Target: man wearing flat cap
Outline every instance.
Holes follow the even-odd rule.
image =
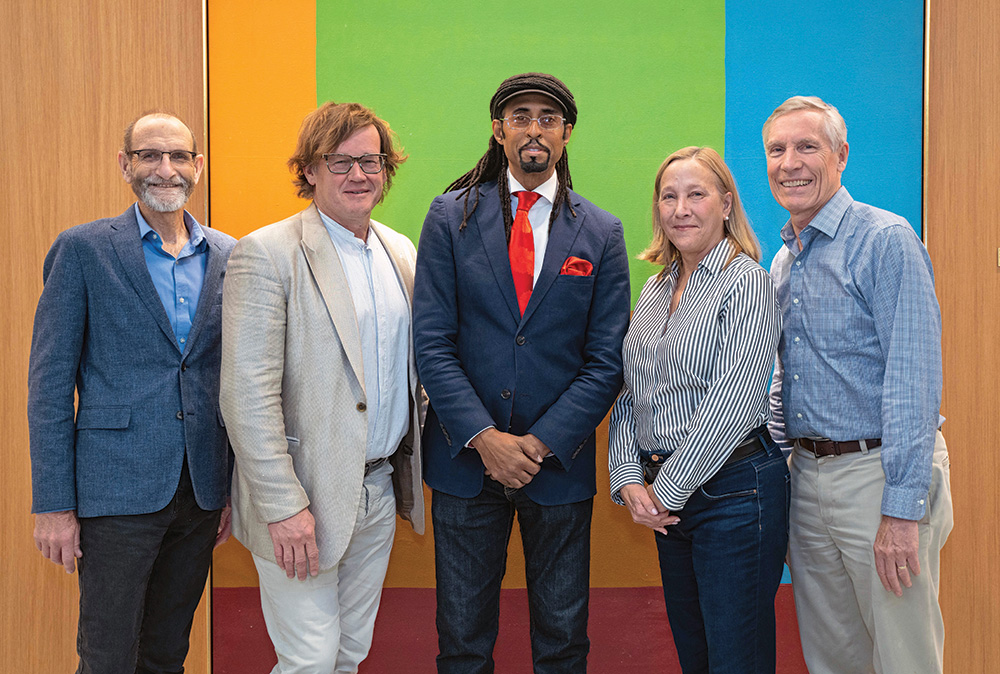
[[[418,371],[431,401],[424,431],[425,480],[433,490],[432,510],[436,558],[438,671],[442,673],[492,672],[501,587],[512,523],[517,515],[525,554],[534,672],[586,672],[590,529],[595,482],[595,431],[622,386],[621,345],[629,317],[630,297],[626,250],[620,221],[573,192],[565,146],[577,121],[576,102],[567,87],[552,75],[529,73],[505,79],[490,102],[492,133],[485,156],[432,203],[421,234],[414,289],[414,335]]]

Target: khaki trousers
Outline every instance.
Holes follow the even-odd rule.
[[[938,601],[940,552],[953,526],[948,453],[942,433],[938,430],[933,457],[932,478],[924,517],[919,523],[920,576],[911,575],[913,587],[904,589],[901,599],[883,589],[874,564],[873,543],[881,520],[880,507],[885,480],[878,450],[819,458],[796,445],[790,457],[792,497],[790,519],[789,562],[804,657],[811,674],[929,674],[943,672],[944,629]]]

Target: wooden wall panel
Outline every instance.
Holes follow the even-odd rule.
[[[955,528],[943,552],[941,598],[946,626],[946,672],[984,674],[997,671],[1000,661],[1000,586],[995,578],[1000,549],[1000,453],[996,447],[1000,434],[1000,321],[997,316],[1000,305],[1000,224],[995,213],[1000,186],[1000,115],[996,112],[1000,91],[1000,5],[994,0],[933,0],[929,3],[925,182],[926,242],[934,264],[943,325],[945,435],[950,449]]]
[[[201,0],[35,0],[0,2],[0,168],[0,277],[5,299],[4,316],[0,324],[0,409],[2,484],[0,494],[0,656],[3,671],[32,673],[73,671],[75,667],[76,579],[40,556],[33,545],[26,412],[26,376],[33,313],[41,288],[41,265],[46,252],[60,230],[100,217],[119,214],[135,199],[122,179],[115,159],[126,123],[148,109],[166,109],[184,118],[204,145],[203,9]],[[187,670],[195,674],[208,672],[208,632],[205,602],[196,623]],[[189,207],[200,221],[206,219],[205,188],[199,186]]]

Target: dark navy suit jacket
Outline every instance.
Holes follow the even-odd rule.
[[[595,432],[623,385],[621,347],[629,318],[630,298],[627,257],[621,221],[570,191],[569,198],[577,214],[574,219],[565,203],[552,225],[542,268],[522,319],[516,299],[496,182],[481,185],[479,202],[465,229],[459,232],[464,203],[455,192],[436,197],[423,224],[417,259],[414,296],[414,339],[419,375],[431,402],[424,431],[424,478],[431,488],[460,497],[471,498],[482,490],[485,469],[477,452],[463,445],[489,425],[517,435],[533,433],[554,452],[523,491],[536,503],[547,505],[574,503],[595,495]],[[590,276],[561,275],[560,270],[570,255],[589,261],[594,266]]]
[[[228,444],[218,407],[221,340],[220,330],[223,275],[235,240],[225,234],[203,227],[208,246],[206,270],[193,324],[184,349],[180,349],[145,263],[134,206],[121,215],[77,226],[60,233],[46,257],[43,270],[44,287],[35,316],[29,371],[28,413],[32,470],[33,513],[75,509],[80,517],[151,513],[166,507],[176,491],[186,453],[198,506],[208,510],[225,506],[228,483]],[[74,416],[74,391],[80,399]]]

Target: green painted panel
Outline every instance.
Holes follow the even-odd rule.
[[[373,217],[409,235],[416,243],[429,202],[453,180],[472,167],[485,150],[490,134],[489,100],[503,78],[523,71],[548,71],[563,80],[574,93],[580,116],[568,148],[575,190],[623,220],[629,252],[633,258],[650,242],[652,182],[659,164],[670,152],[687,145],[710,145],[723,153],[725,119],[725,9],[723,0],[600,1],[581,0],[569,6],[558,3],[490,3],[444,0],[427,3],[392,1],[349,3],[317,0],[317,101],[358,101],[374,109],[397,132],[410,158],[397,173],[392,190]],[[632,259],[633,303],[646,278],[656,270],[649,264]]]

